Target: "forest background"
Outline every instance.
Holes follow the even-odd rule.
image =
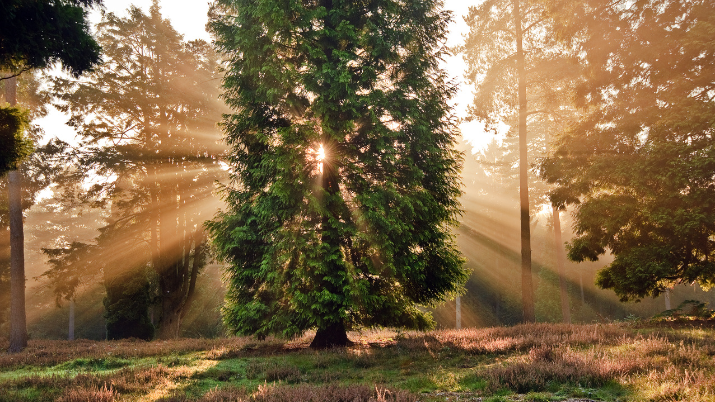
[[[462,125],[464,140],[460,147],[466,154],[463,176],[465,194],[461,200],[465,211],[461,227],[457,229],[458,243],[473,274],[467,285],[467,293],[461,298],[462,326],[486,326],[514,324],[521,321],[521,295],[513,279],[519,276],[518,178],[512,168],[513,146],[508,125],[502,128],[502,135],[495,138],[476,123]],[[56,296],[52,280],[41,276],[52,267],[44,250],[68,246],[75,242],[93,243],[111,215],[105,210],[81,206],[66,208],[68,200],[59,192],[52,192],[43,180],[35,180],[35,198],[27,205],[25,226],[26,274],[28,278],[28,328],[32,338],[66,339],[70,303]],[[646,317],[677,306],[683,300],[696,299],[711,303],[715,301],[712,292],[705,292],[696,285],[676,287],[670,291],[669,298],[646,299],[639,303],[621,304],[611,290],[599,290],[594,284],[596,271],[608,263],[609,258],[593,263],[566,263],[566,274],[573,322],[620,320],[635,316]],[[543,199],[533,201],[532,244],[534,267],[534,284],[537,322],[561,322],[553,226],[550,209]],[[214,337],[223,334],[220,313],[224,288],[221,281],[221,266],[210,261],[197,277],[195,296],[181,324],[180,336]],[[95,276],[82,285],[75,304],[76,313],[75,338],[103,339],[107,334],[103,316],[105,289]],[[37,124],[43,128],[45,140],[57,136],[69,141],[75,134],[60,122],[67,116],[51,111],[48,118],[38,120]],[[456,326],[454,302],[448,302],[434,310],[439,327],[447,328]],[[180,31],[191,32],[184,39],[192,39],[190,35],[207,35],[199,30],[183,30],[179,19],[171,15],[171,5],[162,5],[163,17],[169,17]],[[457,63],[461,55],[447,62],[452,75],[461,76],[465,70],[463,63]],[[571,239],[569,214],[563,212],[561,225],[564,230],[563,241]],[[128,5],[119,2],[106,2],[107,9],[123,15]],[[456,100],[463,107],[470,102],[471,91],[464,85],[461,97]],[[460,24],[454,24],[453,45],[460,45]],[[0,319],[0,335],[8,331],[6,320]],[[456,22],[467,12],[463,8],[455,10]],[[0,314],[6,315],[6,303],[0,298]],[[198,18],[192,18],[193,26],[202,25]],[[4,235],[0,246],[4,251],[7,247]],[[218,141],[220,134],[217,130],[213,141]],[[448,8],[460,2],[447,2]],[[192,11],[193,16],[206,14]],[[217,207],[218,198],[211,200]],[[534,176],[532,183],[540,183]],[[2,252],[3,259],[9,253]]]

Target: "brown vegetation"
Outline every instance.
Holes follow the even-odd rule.
[[[251,393],[242,388],[228,388],[212,390],[207,393],[198,401],[203,402],[283,402],[287,401],[298,402],[414,402],[418,400],[416,395],[403,391],[392,391],[385,388],[360,385],[351,385],[347,386],[329,385],[324,386],[302,385],[292,387],[271,385],[258,386],[258,391]],[[196,401],[195,399],[189,399],[181,395],[160,399],[161,402],[183,402]]]
[[[171,341],[158,341],[148,342],[139,340],[101,341],[78,340],[74,341],[40,340],[30,340],[28,347],[20,353],[12,354],[0,353],[0,368],[4,368],[23,365],[44,366],[51,366],[79,358],[92,359],[120,358],[125,359],[155,356],[167,356],[199,351],[209,351],[210,357],[219,359],[260,354],[269,354],[298,347],[295,345],[272,339],[259,343],[249,338],[224,338],[222,339],[183,339]],[[0,350],[6,350],[7,340],[0,340]]]
[[[29,367],[56,366],[42,376],[31,374],[1,381],[1,389],[16,392],[26,389],[49,393],[40,400],[89,401],[109,401],[144,395],[162,385],[173,384],[163,395],[165,401],[263,401],[286,400],[318,401],[339,400],[407,401],[415,395],[397,391],[402,388],[418,392],[463,392],[485,397],[506,390],[517,393],[550,392],[561,389],[618,389],[621,395],[609,399],[662,400],[715,401],[715,338],[710,328],[676,328],[619,324],[568,325],[532,324],[512,327],[421,332],[369,331],[351,334],[356,343],[354,347],[317,352],[308,348],[311,334],[289,342],[272,339],[260,342],[245,338],[206,340],[92,342],[88,341],[31,341],[28,348],[20,354],[0,354],[0,373]],[[198,381],[215,385],[185,395],[185,387]],[[138,363],[130,359],[150,357],[154,363]],[[374,384],[384,384],[388,391]]]

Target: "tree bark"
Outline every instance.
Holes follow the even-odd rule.
[[[327,327],[322,329],[318,329],[314,338],[310,345],[311,348],[316,349],[321,349],[333,347],[342,347],[349,346],[353,344],[348,338],[346,329],[343,323],[338,323],[336,324],[332,324]]]
[[[168,298],[162,298],[162,317],[158,333],[158,339],[178,339],[181,320],[181,311],[174,306]]]
[[[670,289],[667,289],[667,287],[664,293],[665,306],[666,310],[671,310],[672,308],[671,304]]]
[[[21,176],[19,171],[15,170],[8,173],[9,193],[9,207],[11,242],[11,296],[10,319],[10,345],[9,352],[14,353],[19,352],[27,346],[26,316],[25,305],[25,282],[24,259],[24,244],[23,221],[21,202]]]
[[[527,103],[526,92],[525,59],[523,48],[523,35],[521,23],[520,0],[514,0],[514,20],[516,35],[518,82],[519,120],[519,149],[520,205],[521,235],[521,248],[522,286],[523,322],[535,322],[534,298],[532,278],[530,232],[529,198],[528,191],[527,125]]]
[[[69,303],[69,319],[68,336],[68,340],[73,341],[75,338],[75,300],[71,299]]]
[[[24,244],[23,221],[21,191],[21,174],[18,169],[8,172],[8,209],[10,224],[11,270],[10,274],[11,278],[10,341],[9,353],[19,352],[27,346],[26,314],[25,307],[25,281],[24,258]],[[6,81],[6,88],[5,99],[12,106],[16,105],[16,91],[17,81],[15,76]]]
[[[455,328],[457,329],[461,329],[461,297],[457,296],[455,301],[456,307],[456,323]]]
[[[570,306],[567,286],[565,276],[564,257],[564,253],[561,233],[560,216],[557,207],[553,206],[552,211],[554,226],[555,248],[555,258],[559,277],[561,306],[562,312],[562,319],[564,323],[570,324],[571,322]]]

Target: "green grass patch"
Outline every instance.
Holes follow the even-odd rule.
[[[233,338],[194,345],[184,340],[156,343],[123,343],[101,342],[80,344],[87,352],[67,352],[69,342],[59,343],[54,350],[51,342],[45,341],[17,355],[0,354],[0,401],[52,401],[66,397],[72,392],[90,398],[104,391],[108,400],[124,401],[169,394],[167,401],[220,400],[242,400],[255,393],[266,392],[291,398],[302,393],[328,396],[343,392],[369,393],[384,392],[404,392],[399,400],[444,401],[447,394],[451,400],[480,398],[484,401],[562,401],[570,398],[603,401],[647,401],[652,400],[715,401],[715,331],[707,328],[648,328],[625,325],[534,325],[508,328],[436,332],[428,333],[406,332],[398,336],[380,333],[372,341],[369,334],[360,336],[367,339],[352,348],[319,351],[308,350],[306,340],[279,343],[275,339],[264,343]],[[113,384],[111,392],[101,390],[107,384]]]

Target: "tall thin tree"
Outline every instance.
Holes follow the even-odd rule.
[[[563,119],[563,106],[567,100],[568,81],[573,75],[573,59],[566,49],[561,48],[549,33],[551,20],[544,18],[542,5],[536,1],[512,0],[486,0],[478,6],[472,7],[465,19],[470,28],[462,50],[468,66],[467,79],[475,85],[475,99],[469,110],[470,118],[483,122],[489,131],[498,132],[503,123],[510,125],[508,136],[513,136],[516,127],[518,158],[521,264],[521,278],[523,321],[530,322],[535,321],[534,294],[531,263],[531,212],[535,203],[530,201],[530,191],[535,185],[529,181],[529,151],[544,154],[546,145],[545,138],[556,122]],[[541,196],[547,192],[544,188],[537,193]]]
[[[69,0],[65,2],[36,1],[30,2],[12,0],[3,3],[3,12],[0,18],[0,68],[9,70],[9,75],[2,80],[14,80],[19,75],[33,68],[43,68],[59,60],[65,69],[77,76],[100,61],[99,47],[90,34],[84,8],[102,4],[102,0]],[[19,172],[11,171],[8,177],[11,231],[11,258],[12,262],[11,277],[11,333],[10,352],[20,352],[27,344],[26,321],[24,307],[24,257],[22,223],[21,188]],[[6,87],[11,89],[7,97],[10,104],[15,104],[15,83]]]
[[[16,168],[8,173],[8,198],[9,206],[8,210],[10,219],[11,275],[10,342],[9,352],[13,353],[18,352],[27,346],[27,336],[25,302],[24,240],[21,193],[21,175]],[[12,107],[17,104],[16,92],[17,84],[17,77],[11,77],[5,85],[5,99]]]

